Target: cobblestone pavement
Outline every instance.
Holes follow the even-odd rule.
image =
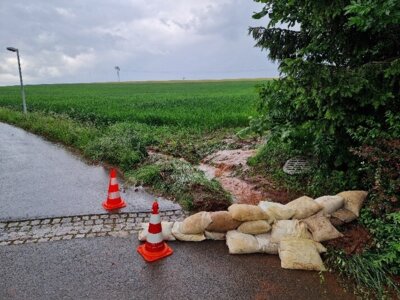
[[[151,214],[150,212],[145,212],[141,213],[100,214],[92,215],[87,215],[71,217],[46,218],[44,219],[26,220],[15,222],[0,222],[0,246],[5,245],[14,245],[28,243],[37,243],[61,240],[68,240],[78,238],[84,238],[110,236],[115,236],[126,237],[135,232],[140,231],[142,222],[148,222]],[[173,221],[182,220],[187,214],[181,210],[160,211],[160,216],[163,221]]]

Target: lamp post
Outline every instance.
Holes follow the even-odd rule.
[[[17,48],[11,47],[7,47],[7,51],[8,50],[12,52],[16,52],[18,61],[19,74],[20,78],[21,91],[23,104],[23,111],[25,115],[27,112],[25,96],[24,88],[23,83],[21,67],[19,54],[19,50]]]

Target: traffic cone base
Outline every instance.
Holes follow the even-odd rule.
[[[173,250],[164,242],[163,241],[164,246],[162,250],[156,252],[148,251],[146,248],[146,244],[143,244],[138,247],[137,250],[147,262],[153,262],[160,259],[164,258],[172,254],[173,254]]]
[[[125,202],[121,197],[118,202],[114,203],[108,199],[103,202],[102,205],[106,210],[114,210],[119,209],[127,206]]]

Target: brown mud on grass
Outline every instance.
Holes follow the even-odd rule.
[[[256,185],[251,184],[241,179],[234,177],[228,177],[223,175],[215,179],[217,179],[220,182],[223,188],[227,191],[233,196],[236,203],[252,204],[256,205],[262,200],[266,198],[262,191],[257,190]]]
[[[352,224],[345,224],[340,230],[344,236],[333,240],[327,241],[324,244],[333,248],[343,250],[347,255],[361,253],[364,249],[369,247],[373,243],[372,237],[368,231],[361,225],[357,223]]]
[[[232,196],[233,202],[238,203],[257,205],[260,201],[268,199],[275,202],[285,203],[294,198],[290,198],[288,192],[277,187],[272,181],[265,177],[258,175],[251,175],[250,168],[247,163],[248,159],[256,154],[256,150],[250,148],[255,146],[253,142],[249,143],[240,146],[244,148],[232,150],[220,150],[204,158],[196,168],[204,173],[205,177],[210,180],[215,179],[221,184],[222,188]],[[222,195],[211,195],[199,188],[191,188],[190,195],[193,200],[193,210],[222,210],[227,208],[227,201],[218,200],[223,199]],[[150,161],[169,161],[179,159],[170,155],[158,152],[157,149],[151,148],[147,149]],[[184,158],[180,158],[180,161],[187,162]]]
[[[235,150],[222,150],[210,155],[203,159],[201,164],[198,167],[199,170],[203,171],[208,179],[215,179],[220,182],[223,188],[232,195],[235,203],[254,204],[258,204],[261,200],[270,199],[277,202],[286,203],[289,201],[287,192],[283,191],[277,189],[272,182],[267,179],[260,176],[247,176],[249,168],[246,161],[255,154],[257,150],[241,149],[237,149]]]
[[[202,163],[209,163],[217,168],[223,172],[228,172],[237,170],[238,168],[244,171],[248,170],[247,160],[256,154],[256,150],[250,150],[238,149],[236,150],[222,150],[212,154],[203,159]]]

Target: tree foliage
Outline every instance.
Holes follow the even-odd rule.
[[[360,0],[320,1],[254,0],[264,4],[263,9],[252,16],[257,19],[263,18],[267,19],[267,27],[253,27],[248,30],[256,41],[256,46],[268,51],[269,58],[279,63],[280,78],[268,83],[260,89],[261,103],[260,107],[261,117],[252,121],[253,127],[260,132],[268,131],[271,139],[285,145],[292,152],[317,157],[319,162],[335,169],[347,169],[355,160],[351,148],[374,143],[380,140],[400,139],[400,0]]]

